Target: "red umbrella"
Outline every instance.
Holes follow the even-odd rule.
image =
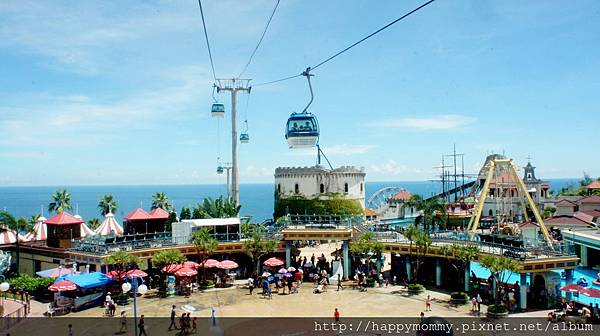
[[[165,273],[174,273],[183,267],[182,265],[176,264],[170,264],[172,265],[168,265],[162,268],[161,271]]]
[[[196,269],[200,267],[200,264],[197,263],[193,261],[186,261],[183,263],[183,267],[187,267],[189,268]]]
[[[574,284],[569,284],[560,288],[561,291],[576,292],[584,292],[585,290],[585,288],[581,286]]]
[[[74,283],[67,280],[62,280],[51,285],[47,288],[51,291],[72,291],[77,289],[77,287]]]
[[[273,257],[268,259],[264,262],[264,265],[274,267],[283,265],[284,263],[283,261],[277,258]]]
[[[208,259],[204,261],[200,267],[209,268],[217,267],[219,263],[217,260],[212,259]]]
[[[593,288],[586,288],[580,293],[591,298],[600,298],[600,290]]]
[[[184,267],[182,267],[173,273],[177,276],[187,277],[188,276],[193,276],[197,274],[198,272],[195,270],[190,268]]]
[[[144,277],[148,276],[148,274],[141,270],[137,269],[135,270],[131,270],[127,272],[127,277],[132,278],[137,278]]]
[[[225,261],[221,261],[217,266],[217,268],[222,269],[226,269],[226,270],[238,268],[239,265],[235,262],[230,260],[223,260]]]
[[[106,273],[107,276],[114,280],[118,280],[119,278],[123,279],[125,276],[125,272],[124,272],[111,271]]]

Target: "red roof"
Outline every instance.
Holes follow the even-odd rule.
[[[578,211],[592,217],[597,218],[595,217],[600,217],[600,210],[588,210],[584,211]]]
[[[144,220],[153,219],[148,212],[140,208],[137,208],[126,216],[123,218],[128,221]]]
[[[365,208],[364,213],[366,217],[377,217],[378,215],[375,211],[370,208]]]
[[[150,212],[149,215],[151,218],[156,219],[168,219],[169,217],[169,213],[161,208],[156,208]]]
[[[403,190],[401,191],[392,197],[393,200],[407,200],[411,198],[412,196],[413,195],[409,192],[405,190]]]
[[[561,215],[562,216],[557,216],[546,219],[544,222],[547,226],[550,225],[555,225],[564,226],[573,225],[580,226],[584,225],[585,226],[589,226],[589,223],[586,222],[573,216]]]
[[[521,228],[536,228],[540,226],[536,223],[530,222],[526,222],[518,225],[520,229]]]
[[[80,224],[85,222],[80,218],[78,218],[72,215],[65,211],[63,211],[48,219],[45,223],[45,224],[56,225],[63,225]]]
[[[562,199],[562,200],[556,203],[555,202],[555,206],[576,206],[576,203],[575,203],[571,201],[566,199]]]
[[[581,220],[591,224],[593,221],[594,217],[582,212],[576,212],[573,216]]]
[[[600,180],[595,180],[597,181],[594,181],[587,186],[585,187],[588,189],[600,189]]]
[[[592,195],[590,196],[589,196],[579,199],[578,202],[583,204],[594,203],[600,203],[600,196],[596,195]]]

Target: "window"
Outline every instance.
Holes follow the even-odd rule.
[[[281,193],[281,184],[279,184],[278,183],[277,188],[278,193]]]
[[[362,194],[363,190],[363,184],[361,181],[360,186],[360,191]]]
[[[300,184],[296,183],[294,189],[296,194],[300,193],[299,192],[299,185]]]
[[[347,193],[348,193],[349,189],[348,183],[345,183],[344,186],[344,192]]]
[[[320,186],[320,193],[324,193],[325,192],[325,188],[324,184],[321,183]]]

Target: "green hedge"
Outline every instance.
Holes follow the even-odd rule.
[[[423,285],[419,284],[409,284],[408,286],[408,290],[411,291],[424,291],[425,289],[425,287]]]
[[[498,314],[506,313],[508,310],[506,307],[506,306],[499,304],[491,304],[493,305],[489,305],[487,310],[489,313]]]
[[[467,293],[463,292],[455,292],[451,293],[451,299],[460,300],[468,300],[469,298]]]
[[[34,296],[41,296],[47,289],[47,287],[54,283],[54,279],[50,278],[37,277],[31,276],[27,274],[19,274],[18,276],[8,279],[11,289],[17,290],[21,290],[29,293]]]
[[[287,214],[285,213],[296,214],[324,215],[327,214],[342,214],[357,215],[362,214],[362,208],[360,202],[357,200],[352,200],[344,199],[342,195],[338,194],[325,194],[331,199],[308,198],[298,195],[282,198],[276,192],[275,196],[274,213],[274,218],[277,219]]]

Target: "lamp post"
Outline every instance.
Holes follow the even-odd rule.
[[[148,288],[147,287],[143,282],[143,278],[142,280],[142,284],[138,287],[138,283],[137,278],[131,278],[136,280],[132,281],[133,285],[133,286],[128,282],[123,283],[122,286],[123,293],[127,293],[128,292],[133,288],[133,294],[134,314],[134,336],[137,336],[137,294],[138,292],[143,295],[147,292]]]
[[[1,299],[0,304],[0,308],[2,315],[4,312],[3,301],[4,297],[4,293],[10,289],[10,284],[7,282],[6,281],[4,275],[0,275],[0,276],[4,282],[0,283],[0,293]]]

